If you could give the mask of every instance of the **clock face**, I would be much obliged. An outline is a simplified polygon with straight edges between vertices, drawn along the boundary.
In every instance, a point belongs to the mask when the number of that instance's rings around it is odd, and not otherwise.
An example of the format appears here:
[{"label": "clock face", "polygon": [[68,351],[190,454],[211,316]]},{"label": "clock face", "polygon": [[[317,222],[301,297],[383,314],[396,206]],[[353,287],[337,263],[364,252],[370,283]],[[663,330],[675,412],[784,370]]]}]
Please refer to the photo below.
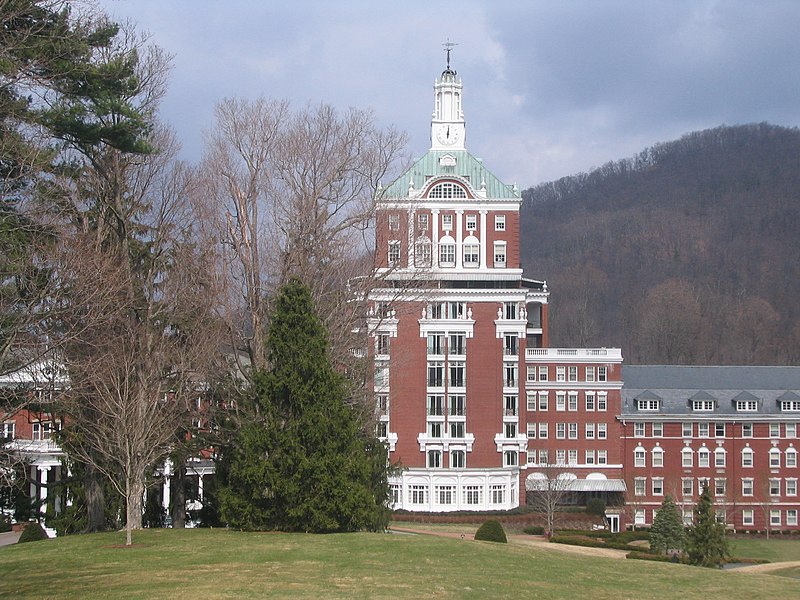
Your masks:
[{"label": "clock face", "polygon": [[437,140],[444,145],[451,145],[456,143],[460,136],[459,128],[449,125],[440,125],[437,129],[436,134]]}]

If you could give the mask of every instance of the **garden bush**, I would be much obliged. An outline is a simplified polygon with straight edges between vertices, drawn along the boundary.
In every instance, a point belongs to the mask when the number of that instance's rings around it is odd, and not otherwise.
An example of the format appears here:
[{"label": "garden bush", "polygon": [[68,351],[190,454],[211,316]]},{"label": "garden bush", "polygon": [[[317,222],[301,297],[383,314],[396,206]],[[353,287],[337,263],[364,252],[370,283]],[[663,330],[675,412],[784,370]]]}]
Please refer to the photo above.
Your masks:
[{"label": "garden bush", "polygon": [[627,559],[643,560],[663,562],[675,562],[672,556],[660,554],[654,554],[638,551],[630,551],[626,556]]},{"label": "garden bush", "polygon": [[27,525],[20,536],[18,543],[30,542],[39,540],[48,539],[48,536],[40,524],[34,522]]},{"label": "garden bush", "polygon": [[12,530],[11,523],[5,518],[0,518],[0,533],[4,533],[8,532]]},{"label": "garden bush", "polygon": [[544,526],[528,526],[523,529],[523,533],[530,535],[544,535]]},{"label": "garden bush", "polygon": [[504,530],[501,524],[495,520],[488,520],[478,529],[474,537],[475,540],[490,541],[494,542],[507,543],[507,538]]}]

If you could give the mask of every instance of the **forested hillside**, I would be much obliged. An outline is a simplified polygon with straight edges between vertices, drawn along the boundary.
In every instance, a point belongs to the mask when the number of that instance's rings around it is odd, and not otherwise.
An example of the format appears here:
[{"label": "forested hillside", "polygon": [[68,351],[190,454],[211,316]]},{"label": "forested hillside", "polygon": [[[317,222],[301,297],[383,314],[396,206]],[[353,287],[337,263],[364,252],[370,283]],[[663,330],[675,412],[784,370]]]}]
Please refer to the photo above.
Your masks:
[{"label": "forested hillside", "polygon": [[551,346],[620,346],[628,364],[796,364],[800,359],[800,129],[756,124],[694,132],[676,141],[655,145],[632,158],[609,163],[589,173],[565,178],[524,191],[521,227],[522,263],[528,276],[546,279],[551,293]]}]

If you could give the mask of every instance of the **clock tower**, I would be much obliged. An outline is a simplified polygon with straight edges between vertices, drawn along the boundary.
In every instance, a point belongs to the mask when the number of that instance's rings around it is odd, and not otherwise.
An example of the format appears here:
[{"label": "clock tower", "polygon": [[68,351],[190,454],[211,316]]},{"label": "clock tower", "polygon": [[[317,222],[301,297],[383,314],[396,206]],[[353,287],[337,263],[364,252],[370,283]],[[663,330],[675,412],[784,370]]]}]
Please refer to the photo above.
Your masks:
[{"label": "clock tower", "polygon": [[447,64],[446,68],[435,82],[434,87],[434,108],[431,124],[431,150],[465,150],[465,123],[462,106],[462,83],[455,70],[450,67],[450,53],[452,44],[447,43],[446,47],[447,55]]}]

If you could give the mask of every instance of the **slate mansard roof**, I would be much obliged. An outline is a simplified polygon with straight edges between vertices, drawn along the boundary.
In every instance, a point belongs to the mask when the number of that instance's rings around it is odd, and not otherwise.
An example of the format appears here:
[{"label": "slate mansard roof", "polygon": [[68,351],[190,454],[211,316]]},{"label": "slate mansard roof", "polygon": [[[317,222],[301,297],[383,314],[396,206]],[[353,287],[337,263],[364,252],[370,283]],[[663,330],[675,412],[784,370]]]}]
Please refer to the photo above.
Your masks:
[{"label": "slate mansard roof", "polygon": [[[694,419],[712,419],[716,416],[736,416],[744,420],[757,420],[761,417],[773,420],[777,418],[795,418],[800,420],[800,411],[782,411],[780,403],[785,401],[800,402],[800,367],[783,366],[622,366],[623,383],[621,416],[625,418],[640,417],[662,418],[671,415],[682,415]],[[637,407],[637,400],[656,400],[660,402],[659,411],[641,410]],[[710,411],[693,411],[691,403],[698,400],[715,402],[714,409]],[[757,411],[737,410],[736,403],[757,401]]]},{"label": "slate mansard roof", "polygon": [[[415,161],[413,165],[386,188],[381,196],[382,200],[404,199],[409,197],[409,183],[413,182],[414,189],[418,191],[425,187],[429,180],[440,177],[454,177],[468,182],[471,188],[477,192],[481,192],[485,188],[485,194],[482,198],[503,200],[512,199],[519,201],[520,193],[516,186],[505,184],[485,167],[482,161],[478,159],[465,150],[431,150]],[[455,166],[448,166],[448,161],[440,160],[448,155],[455,159]]]}]

